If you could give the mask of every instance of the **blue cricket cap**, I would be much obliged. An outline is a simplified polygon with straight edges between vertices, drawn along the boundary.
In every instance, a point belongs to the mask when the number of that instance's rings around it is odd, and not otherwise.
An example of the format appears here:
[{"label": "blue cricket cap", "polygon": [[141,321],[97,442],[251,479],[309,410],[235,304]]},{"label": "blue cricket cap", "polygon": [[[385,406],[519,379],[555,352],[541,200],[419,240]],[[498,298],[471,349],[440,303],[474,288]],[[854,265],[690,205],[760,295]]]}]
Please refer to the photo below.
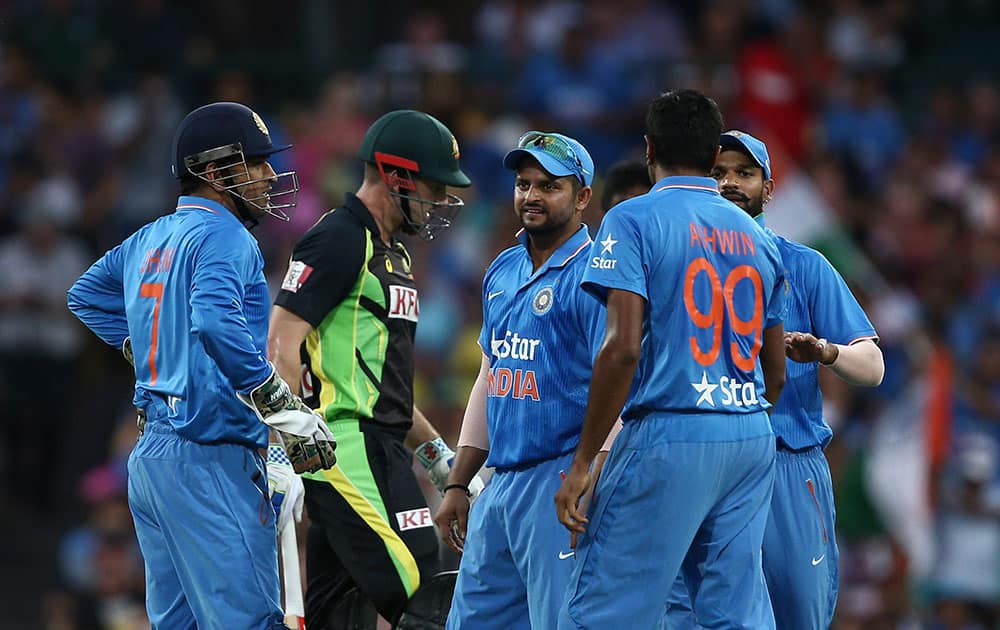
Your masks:
[{"label": "blue cricket cap", "polygon": [[588,151],[577,140],[561,134],[533,131],[529,131],[519,139],[517,147],[504,156],[503,164],[507,169],[516,170],[524,156],[528,155],[536,159],[545,171],[556,177],[575,176],[586,186],[591,186],[594,175],[594,163]]},{"label": "blue cricket cap", "polygon": [[720,137],[720,145],[723,150],[727,148],[736,148],[749,154],[759,167],[762,169],[765,180],[771,179],[771,165],[769,155],[766,146],[763,142],[751,135],[738,130],[731,130],[723,133]]}]

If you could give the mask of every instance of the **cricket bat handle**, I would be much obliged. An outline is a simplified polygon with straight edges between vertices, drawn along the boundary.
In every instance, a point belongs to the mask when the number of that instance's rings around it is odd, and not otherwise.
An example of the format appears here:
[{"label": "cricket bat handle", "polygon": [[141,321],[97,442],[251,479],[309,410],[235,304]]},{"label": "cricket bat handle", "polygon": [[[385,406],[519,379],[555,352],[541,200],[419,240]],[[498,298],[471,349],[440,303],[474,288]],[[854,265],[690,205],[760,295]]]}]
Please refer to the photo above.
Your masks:
[{"label": "cricket bat handle", "polygon": [[285,624],[296,630],[305,630],[304,608],[298,547],[294,523],[289,523],[283,530],[280,536],[283,581],[285,600]]}]

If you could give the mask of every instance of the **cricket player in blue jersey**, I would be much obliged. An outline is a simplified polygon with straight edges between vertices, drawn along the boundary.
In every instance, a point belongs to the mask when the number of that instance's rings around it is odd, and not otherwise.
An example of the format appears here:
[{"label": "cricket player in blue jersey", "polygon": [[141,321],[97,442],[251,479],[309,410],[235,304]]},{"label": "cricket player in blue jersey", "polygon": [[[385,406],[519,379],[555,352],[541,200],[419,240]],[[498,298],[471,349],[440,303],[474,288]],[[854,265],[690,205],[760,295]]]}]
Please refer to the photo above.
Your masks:
[{"label": "cricket player in blue jersey", "polygon": [[[851,384],[877,387],[884,375],[884,362],[872,324],[836,270],[819,252],[774,234],[785,268],[786,279],[790,288],[785,326],[787,383],[771,414],[777,445],[774,491],[763,543],[763,566],[778,630],[816,630],[829,628],[834,613],[838,587],[838,553],[834,529],[835,513],[831,474],[823,451],[833,434],[823,415],[822,395],[817,381],[820,363]],[[728,131],[720,137],[721,152],[710,175],[718,182],[721,194],[764,226],[764,205],[771,199],[774,187],[767,147],[759,139],[739,131]],[[668,627],[673,630],[698,627],[691,613],[684,586],[678,584],[680,595],[668,608]]]},{"label": "cricket player in blue jersey", "polygon": [[[447,627],[477,629],[554,628],[574,561],[564,528],[552,517],[551,501],[579,439],[595,343],[604,333],[604,308],[578,288],[592,240],[580,217],[592,198],[593,160],[578,141],[557,133],[531,132],[524,134],[502,163],[514,172],[514,209],[523,227],[518,234],[519,243],[501,253],[487,269],[483,283],[482,369],[472,391],[446,493],[436,519],[443,540],[462,556]],[[488,486],[470,512],[468,485],[484,462],[496,470]]]},{"label": "cricket player in blue jersey", "polygon": [[269,301],[260,248],[246,227],[266,213],[287,219],[282,209],[294,206],[295,173],[276,174],[266,159],[289,147],[273,145],[264,122],[250,109],[237,103],[215,103],[193,110],[181,123],[174,138],[173,169],[182,189],[176,211],[147,224],[96,262],[68,291],[69,309],[105,342],[121,349],[134,364],[136,379],[134,402],[140,410],[140,438],[129,458],[128,498],[146,567],[147,611],[153,628],[283,628],[277,565],[276,522],[261,450],[268,446],[269,426],[281,437],[295,471],[324,469],[335,464],[334,441],[322,420],[296,399],[265,357]]},{"label": "cricket player in blue jersey", "polygon": [[[621,202],[605,215],[589,257],[581,286],[608,305],[606,333],[594,364],[582,434],[567,477],[555,498],[559,521],[581,537],[558,628],[607,628],[627,617],[632,628],[657,628],[662,622],[671,586],[682,570],[689,585],[699,621],[707,628],[774,628],[774,621],[761,568],[761,547],[773,483],[775,445],[767,411],[783,387],[785,284],[781,259],[772,238],[755,222],[720,196],[716,182],[707,176],[717,157],[723,119],[714,101],[691,89],[666,92],[652,100],[647,113],[646,158],[654,184],[650,193]],[[590,486],[590,465],[621,407],[624,426],[612,446],[586,516],[577,503]]]}]

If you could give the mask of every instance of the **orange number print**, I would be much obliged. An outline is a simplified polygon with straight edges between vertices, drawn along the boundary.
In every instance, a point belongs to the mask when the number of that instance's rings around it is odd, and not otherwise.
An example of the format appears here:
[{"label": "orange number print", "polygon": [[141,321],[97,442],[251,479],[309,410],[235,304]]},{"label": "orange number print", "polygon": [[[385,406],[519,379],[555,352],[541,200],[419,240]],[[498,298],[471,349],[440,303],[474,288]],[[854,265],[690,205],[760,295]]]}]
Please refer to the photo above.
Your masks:
[{"label": "orange number print", "polygon": [[[722,287],[719,276],[716,270],[706,258],[700,257],[690,263],[685,274],[684,291],[683,296],[686,309],[693,323],[698,327],[704,329],[712,328],[713,336],[712,345],[707,352],[702,351],[694,335],[689,338],[692,355],[699,364],[706,366],[713,364],[717,359],[721,349],[723,314]],[[694,284],[698,274],[703,272],[707,274],[712,290],[712,296],[708,313],[704,313],[699,310],[695,302],[694,291]]]},{"label": "orange number print", "polygon": [[158,283],[142,283],[140,287],[140,293],[141,297],[150,298],[155,298],[155,304],[153,310],[150,346],[148,360],[151,375],[150,380],[150,385],[155,384],[157,377],[157,372],[155,362],[155,358],[158,342],[158,323],[163,294],[163,282]]},{"label": "orange number print", "polygon": [[[731,356],[734,364],[741,370],[748,372],[753,371],[758,356],[762,346],[763,318],[763,284],[759,271],[754,267],[747,265],[742,265],[733,269],[727,277],[724,288],[724,293],[731,326],[736,334],[745,336],[752,335],[752,344],[749,356],[745,357],[741,354],[737,343],[733,340],[730,346]],[[749,280],[753,287],[753,317],[749,320],[744,320],[740,318],[735,309],[733,297],[736,286],[743,280]]]},{"label": "orange number print", "polygon": [[[753,335],[749,356],[743,356],[736,341],[730,342],[730,356],[737,368],[746,372],[753,371],[762,345],[763,319],[763,282],[757,269],[748,265],[738,266],[729,273],[723,283],[716,268],[704,256],[693,260],[686,269],[683,291],[684,304],[693,324],[699,328],[712,330],[712,346],[704,352],[693,334],[689,339],[692,356],[702,366],[709,366],[717,360],[722,346],[723,326],[727,317],[734,334],[744,336]],[[753,287],[753,316],[748,320],[744,320],[736,313],[734,299],[735,288],[744,280],[749,280]],[[702,312],[695,303],[694,284],[700,273],[706,273],[711,289],[711,299],[707,312]]]}]

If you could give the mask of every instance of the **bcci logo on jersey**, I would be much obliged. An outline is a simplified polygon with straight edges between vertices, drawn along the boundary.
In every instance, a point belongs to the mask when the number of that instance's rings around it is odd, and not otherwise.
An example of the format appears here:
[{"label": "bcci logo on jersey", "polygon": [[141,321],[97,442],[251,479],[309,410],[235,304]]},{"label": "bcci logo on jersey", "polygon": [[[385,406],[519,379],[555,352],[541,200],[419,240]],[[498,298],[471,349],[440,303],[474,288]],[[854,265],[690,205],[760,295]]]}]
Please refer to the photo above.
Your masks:
[{"label": "bcci logo on jersey", "polygon": [[699,395],[696,404],[699,408],[703,406],[716,407],[716,395],[720,405],[732,407],[747,407],[760,404],[754,382],[741,382],[726,375],[721,376],[717,383],[709,382],[707,374],[704,370],[700,382],[691,383],[691,385]]},{"label": "bcci logo on jersey", "polygon": [[532,308],[535,314],[539,315],[543,315],[550,310],[554,302],[554,295],[552,287],[546,287],[537,292],[532,301]]}]

